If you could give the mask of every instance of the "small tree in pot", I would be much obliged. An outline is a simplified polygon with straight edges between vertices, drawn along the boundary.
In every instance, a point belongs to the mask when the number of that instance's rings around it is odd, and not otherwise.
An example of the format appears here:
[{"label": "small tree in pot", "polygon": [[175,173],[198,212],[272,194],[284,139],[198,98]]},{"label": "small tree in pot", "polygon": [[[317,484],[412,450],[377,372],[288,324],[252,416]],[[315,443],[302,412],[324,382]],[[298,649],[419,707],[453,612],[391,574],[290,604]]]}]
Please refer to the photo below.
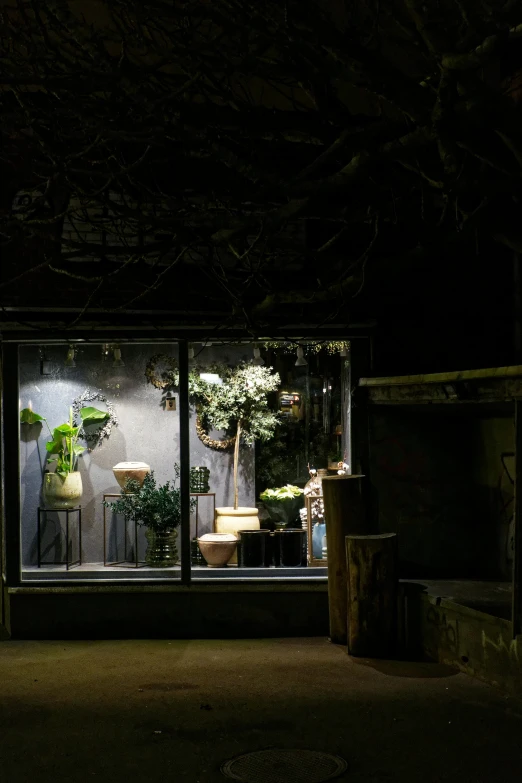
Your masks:
[{"label": "small tree in pot", "polygon": [[[233,482],[234,486],[234,509],[238,510],[238,477],[240,444],[243,442],[251,445],[257,440],[267,441],[272,437],[280,417],[268,407],[267,395],[277,390],[280,384],[280,376],[270,368],[242,362],[235,367],[215,363],[207,367],[194,367],[189,374],[189,396],[197,411],[197,429],[198,435],[204,444],[211,448],[222,450],[234,448]],[[166,387],[177,387],[179,383],[179,371],[175,370],[164,374]],[[210,428],[227,432],[227,438],[223,441],[212,440],[206,433]]]},{"label": "small tree in pot", "polygon": [[189,392],[204,426],[224,431],[229,435],[234,448],[233,478],[234,482],[234,509],[238,509],[238,477],[240,444],[243,442],[251,445],[257,440],[267,441],[272,437],[278,422],[278,415],[268,408],[267,394],[277,390],[281,378],[269,368],[243,363],[235,367],[230,367],[223,365],[214,365],[210,368],[211,372],[219,377],[220,383],[211,383],[198,371],[191,372],[189,380]]},{"label": "small tree in pot", "polygon": [[[196,407],[197,417],[196,426],[199,437],[206,446],[219,450],[234,449],[233,472],[234,501],[232,507],[216,508],[216,532],[237,534],[239,530],[260,528],[257,507],[239,507],[239,497],[238,482],[240,446],[242,442],[251,445],[257,440],[268,441],[274,433],[280,417],[268,407],[268,395],[279,388],[280,376],[270,368],[243,362],[234,367],[221,364],[213,364],[204,368],[194,366],[189,375],[189,393],[191,401]],[[225,431],[228,438],[224,441],[215,441],[207,435],[209,429]],[[180,373],[176,370],[165,374],[171,386],[178,386]],[[235,555],[230,562],[236,562]]]}]

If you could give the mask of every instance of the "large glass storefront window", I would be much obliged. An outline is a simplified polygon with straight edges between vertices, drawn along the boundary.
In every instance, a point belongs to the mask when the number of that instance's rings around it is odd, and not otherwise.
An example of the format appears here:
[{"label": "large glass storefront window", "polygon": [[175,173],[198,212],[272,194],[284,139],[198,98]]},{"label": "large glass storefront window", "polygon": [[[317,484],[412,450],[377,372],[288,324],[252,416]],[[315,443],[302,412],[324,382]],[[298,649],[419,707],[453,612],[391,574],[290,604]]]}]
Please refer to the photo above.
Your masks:
[{"label": "large glass storefront window", "polygon": [[[20,540],[22,581],[81,581],[180,580],[183,527],[189,535],[191,579],[317,579],[326,577],[328,546],[321,489],[321,476],[351,469],[350,442],[350,361],[349,342],[284,341],[190,343],[189,348],[189,455],[180,453],[179,347],[172,343],[89,343],[20,346]],[[190,473],[190,524],[182,520],[179,472],[181,462]]]}]

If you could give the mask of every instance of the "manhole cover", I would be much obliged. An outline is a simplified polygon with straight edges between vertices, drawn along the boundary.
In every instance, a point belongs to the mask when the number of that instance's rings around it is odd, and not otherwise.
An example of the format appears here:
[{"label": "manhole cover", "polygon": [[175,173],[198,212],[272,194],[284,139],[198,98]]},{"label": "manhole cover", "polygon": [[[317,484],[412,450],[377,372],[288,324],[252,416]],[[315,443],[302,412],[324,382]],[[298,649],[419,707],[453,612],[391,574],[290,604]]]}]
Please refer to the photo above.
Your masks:
[{"label": "manhole cover", "polygon": [[330,780],[342,774],[348,768],[345,760],[337,756],[314,751],[290,749],[268,749],[243,755],[229,761],[222,765],[221,770],[226,777],[245,783],[322,783]]}]

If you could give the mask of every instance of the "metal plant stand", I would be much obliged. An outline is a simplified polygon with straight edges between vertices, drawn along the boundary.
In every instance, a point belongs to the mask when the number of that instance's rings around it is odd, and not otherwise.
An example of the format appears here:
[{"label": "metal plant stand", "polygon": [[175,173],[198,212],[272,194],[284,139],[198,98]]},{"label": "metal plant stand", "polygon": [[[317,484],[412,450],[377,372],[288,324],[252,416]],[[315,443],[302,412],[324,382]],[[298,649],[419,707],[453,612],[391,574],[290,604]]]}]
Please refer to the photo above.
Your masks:
[{"label": "metal plant stand", "polygon": [[134,540],[134,557],[129,559],[127,543],[127,523],[125,520],[124,541],[124,555],[122,560],[108,561],[107,556],[107,509],[105,502],[107,498],[121,498],[121,494],[105,493],[103,496],[104,505],[103,506],[103,531],[104,553],[104,567],[110,567],[117,566],[135,568],[144,567],[147,563],[139,560],[138,551],[138,525],[135,520],[134,524],[133,536]]},{"label": "metal plant stand", "polygon": [[216,493],[206,492],[191,492],[190,496],[196,498],[195,519],[195,537],[191,539],[191,564],[204,566],[206,563],[199,550],[199,546],[197,542],[198,534],[199,512],[199,497],[211,497],[213,504],[212,520],[211,523],[213,532],[215,529],[215,517],[216,497]]},{"label": "metal plant stand", "polygon": [[[37,564],[39,569],[43,565],[65,565],[67,571],[72,567],[81,565],[81,506],[73,508],[39,507],[38,506],[37,529]],[[61,514],[65,514],[66,518],[65,525],[65,533],[66,553],[65,560],[42,561],[41,546],[42,527],[47,525],[47,514],[50,512]],[[71,556],[70,523],[69,518],[71,514],[76,514],[76,520],[78,536],[78,558],[72,561]]]},{"label": "metal plant stand", "polygon": [[205,493],[201,493],[191,492],[189,496],[196,498],[195,521],[196,525],[195,528],[195,537],[198,537],[199,508],[199,498],[204,497],[211,497],[213,500],[213,504],[212,525],[214,530],[215,515],[216,499],[216,493],[209,492]]}]

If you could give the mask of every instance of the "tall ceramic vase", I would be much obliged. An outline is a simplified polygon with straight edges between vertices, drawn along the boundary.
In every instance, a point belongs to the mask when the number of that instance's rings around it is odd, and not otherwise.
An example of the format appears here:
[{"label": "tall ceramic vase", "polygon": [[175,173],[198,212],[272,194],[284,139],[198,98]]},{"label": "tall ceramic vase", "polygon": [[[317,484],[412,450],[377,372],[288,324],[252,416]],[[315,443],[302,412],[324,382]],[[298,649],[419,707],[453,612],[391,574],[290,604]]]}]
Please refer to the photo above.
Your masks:
[{"label": "tall ceramic vase", "polygon": [[79,471],[69,472],[64,478],[56,473],[45,473],[43,483],[43,500],[47,508],[56,508],[65,509],[77,506],[82,496],[83,489],[81,475]]}]

